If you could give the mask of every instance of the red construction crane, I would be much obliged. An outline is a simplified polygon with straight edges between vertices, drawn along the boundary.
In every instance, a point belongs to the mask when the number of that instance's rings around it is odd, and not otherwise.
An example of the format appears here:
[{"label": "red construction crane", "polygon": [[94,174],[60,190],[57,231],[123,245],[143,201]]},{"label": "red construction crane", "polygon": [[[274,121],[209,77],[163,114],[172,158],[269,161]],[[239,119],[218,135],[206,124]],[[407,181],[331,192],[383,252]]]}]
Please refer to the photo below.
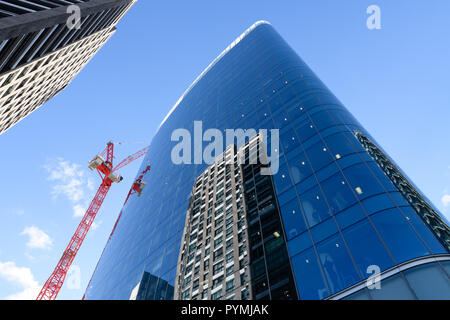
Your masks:
[{"label": "red construction crane", "polygon": [[149,147],[145,148],[126,158],[115,167],[113,167],[113,153],[114,145],[110,141],[104,151],[89,162],[89,168],[98,172],[102,180],[101,184],[95,196],[87,210],[56,267],[46,282],[38,295],[37,300],[55,300],[64,282],[67,273],[80,247],[102,204],[104,199],[110,188],[113,182],[119,183],[123,178],[114,172],[146,154]]},{"label": "red construction crane", "polygon": [[[140,176],[136,179],[130,189],[125,201],[124,200],[124,205],[125,205],[131,195],[137,193],[139,198],[142,193],[146,183],[142,180],[144,176],[150,169],[150,165],[147,165],[145,169],[141,172]],[[109,239],[111,238],[121,217],[122,211],[121,211],[117,219],[109,237]]]}]

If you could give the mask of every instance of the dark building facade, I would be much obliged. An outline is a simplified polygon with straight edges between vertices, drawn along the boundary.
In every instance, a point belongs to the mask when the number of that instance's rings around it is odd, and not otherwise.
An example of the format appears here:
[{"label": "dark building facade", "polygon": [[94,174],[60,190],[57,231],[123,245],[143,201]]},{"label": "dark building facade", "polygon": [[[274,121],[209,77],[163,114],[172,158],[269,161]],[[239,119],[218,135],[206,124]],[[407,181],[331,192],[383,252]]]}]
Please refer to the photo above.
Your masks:
[{"label": "dark building facade", "polygon": [[[115,27],[118,22],[134,4],[136,0],[8,0],[0,2],[0,135],[28,115],[59,92],[64,89],[115,32]],[[79,19],[75,18],[79,12]]]},{"label": "dark building facade", "polygon": [[[215,128],[222,130],[230,128],[279,130],[279,148],[275,148],[279,158],[279,169],[262,184],[258,184],[257,170],[241,167],[241,176],[250,181],[245,192],[247,234],[250,245],[252,235],[263,232],[264,207],[259,208],[260,203],[252,204],[252,199],[259,199],[255,189],[270,193],[272,183],[276,208],[281,217],[281,226],[267,229],[279,234],[287,248],[288,262],[263,273],[270,285],[270,277],[286,266],[293,276],[294,291],[289,297],[298,299],[450,299],[450,229],[443,217],[387,155],[371,136],[267,22],[260,21],[254,24],[213,61],[185,92],[164,120],[154,138],[143,165],[151,164],[153,172],[145,177],[146,187],[141,197],[131,197],[122,210],[122,216],[100,259],[86,291],[85,299],[128,299],[146,272],[156,276],[166,291],[155,289],[146,293],[146,299],[175,299],[176,286],[187,274],[177,280],[183,249],[185,227],[190,223],[186,216],[192,208],[192,189],[208,170],[209,164],[173,163],[171,154],[174,143],[171,138],[174,131],[183,127],[196,139],[195,121],[202,121],[203,130]],[[264,246],[272,240],[270,233],[258,240]],[[249,279],[252,289],[261,284],[250,274]],[[248,223],[254,219],[258,220],[259,231]],[[271,141],[266,144],[267,150],[273,150]],[[282,299],[278,294],[265,298]],[[224,149],[234,143],[224,143]],[[246,143],[236,143],[238,149]],[[257,249],[257,244],[247,249]]]}]

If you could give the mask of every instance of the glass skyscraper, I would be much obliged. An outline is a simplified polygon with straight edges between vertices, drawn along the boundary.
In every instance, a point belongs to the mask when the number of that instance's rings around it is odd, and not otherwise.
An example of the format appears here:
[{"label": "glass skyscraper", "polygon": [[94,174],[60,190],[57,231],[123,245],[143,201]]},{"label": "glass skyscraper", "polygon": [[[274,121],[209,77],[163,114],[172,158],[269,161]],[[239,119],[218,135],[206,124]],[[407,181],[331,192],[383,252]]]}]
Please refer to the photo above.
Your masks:
[{"label": "glass skyscraper", "polygon": [[[267,270],[277,273],[269,242],[278,237],[287,251],[287,261],[283,264],[293,276],[287,280],[294,292],[287,295],[264,295],[261,288],[261,298],[322,299],[450,299],[450,228],[437,210],[412,183],[369,134],[267,22],[261,21],[254,24],[213,61],[185,92],[164,120],[154,138],[141,168],[151,165],[151,172],[144,177],[146,184],[142,195],[131,197],[123,208],[121,217],[103,252],[85,294],[85,299],[171,299],[183,297],[174,294],[187,275],[194,287],[197,299],[226,298],[226,278],[222,289],[202,284],[201,291],[197,288],[199,278],[211,270],[204,268],[203,261],[209,257],[212,266],[215,254],[204,254],[209,231],[214,242],[223,236],[225,243],[217,261],[227,259],[226,231],[215,233],[217,227],[227,229],[226,218],[215,224],[216,197],[211,206],[206,200],[192,216],[195,220],[196,246],[192,246],[194,271],[177,272],[182,262],[179,254],[190,253],[182,234],[194,223],[186,216],[194,210],[192,197],[196,187],[208,188],[204,177],[211,169],[209,164],[175,164],[170,157],[175,143],[170,139],[174,130],[182,128],[189,131],[195,139],[194,121],[202,121],[202,129],[279,129],[279,170],[265,182],[271,186],[264,189],[254,168],[247,176],[249,184],[245,198],[246,218],[245,222],[250,240],[253,217],[263,221],[264,207],[252,202],[252,188],[275,193],[274,210],[280,218],[280,224],[261,224],[262,236],[256,242],[248,241],[249,265],[256,264],[260,256],[264,254]],[[268,272],[268,282],[261,282],[249,272],[250,289],[270,284],[272,275]],[[235,276],[232,290],[246,286]],[[184,298],[194,298],[194,291],[188,291]],[[209,207],[214,213],[208,222]],[[197,263],[195,252],[202,256]],[[230,193],[235,202],[238,196]],[[196,276],[195,266],[200,266]]]}]

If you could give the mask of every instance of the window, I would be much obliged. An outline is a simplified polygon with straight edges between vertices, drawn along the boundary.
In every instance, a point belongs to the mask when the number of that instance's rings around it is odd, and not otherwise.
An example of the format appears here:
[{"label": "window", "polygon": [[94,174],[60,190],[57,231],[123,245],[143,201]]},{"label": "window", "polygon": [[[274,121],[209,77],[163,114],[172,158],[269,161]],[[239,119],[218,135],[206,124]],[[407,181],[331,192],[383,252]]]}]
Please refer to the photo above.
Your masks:
[{"label": "window", "polygon": [[193,284],[192,290],[195,291],[197,288],[198,290],[199,284],[199,280],[198,279],[194,281]]},{"label": "window", "polygon": [[219,291],[211,295],[211,300],[220,300],[222,296],[222,290],[219,290]]},{"label": "window", "polygon": [[232,274],[233,274],[234,270],[233,271],[234,267],[235,266],[231,266],[227,268],[226,271],[226,275],[227,277]]},{"label": "window", "polygon": [[324,200],[324,196],[320,190],[317,186],[301,195],[300,194],[300,198],[305,215],[310,227],[311,227],[326,219],[331,216],[329,209],[325,201]]},{"label": "window", "polygon": [[226,263],[231,263],[229,262],[233,261],[234,257],[234,254],[232,250],[231,252],[229,252],[226,256]]},{"label": "window", "polygon": [[378,213],[372,216],[372,220],[375,226],[378,230],[397,263],[401,263],[414,258],[429,255],[430,253],[408,223],[406,219],[400,213],[397,208],[389,209]]},{"label": "window", "polygon": [[241,273],[243,274],[240,274],[240,279],[241,285],[245,285],[246,283],[246,279],[247,277],[245,273]]},{"label": "window", "polygon": [[360,279],[340,235],[338,234],[324,241],[317,245],[317,249],[322,266],[329,285],[330,290],[332,294],[340,291],[360,281]]},{"label": "window", "polygon": [[219,227],[219,228],[215,230],[215,234],[214,235],[216,236],[223,232],[223,226]]},{"label": "window", "polygon": [[213,266],[213,275],[215,275],[221,272],[222,270],[223,272],[223,261],[222,261],[218,263]]},{"label": "window", "polygon": [[220,238],[215,240],[214,243],[214,248],[216,248],[222,244],[223,240],[223,239],[221,236]]},{"label": "window", "polygon": [[211,287],[215,288],[222,284],[222,283],[224,279],[224,277],[223,276],[219,276],[219,277],[213,280],[213,286]]},{"label": "window", "polygon": [[182,293],[182,300],[188,300],[190,295],[190,289],[186,290]]},{"label": "window", "polygon": [[321,183],[323,189],[333,213],[336,213],[345,209],[357,202],[357,200],[351,190],[344,178],[340,172]]},{"label": "window", "polygon": [[190,285],[191,281],[191,276],[189,276],[185,278],[183,284],[183,288],[184,288],[189,285]]},{"label": "window", "polygon": [[299,201],[298,203],[297,196],[290,201],[282,206],[281,207],[281,214],[287,233],[286,235],[288,240],[296,236],[306,230],[306,226],[303,214],[300,208]]},{"label": "window", "polygon": [[380,267],[381,271],[383,271],[393,266],[393,262],[387,251],[384,247],[375,231],[366,218],[364,220],[343,231],[343,235],[362,277],[366,278],[372,275],[372,274],[367,273],[367,268],[371,265],[376,265]]},{"label": "window", "polygon": [[234,279],[232,279],[226,282],[226,292],[230,292],[230,291],[234,290]]},{"label": "window", "polygon": [[213,260],[215,261],[221,258],[222,256],[223,258],[223,248],[219,248],[218,250],[214,251],[213,256]]},{"label": "window", "polygon": [[226,243],[226,250],[228,250],[232,248],[233,248],[233,239],[229,239]]},{"label": "window", "polygon": [[322,275],[320,268],[318,264],[317,257],[312,248],[311,248],[292,258],[292,265],[296,282],[303,284],[298,287],[300,297],[304,300],[318,300],[326,298],[329,294]]}]

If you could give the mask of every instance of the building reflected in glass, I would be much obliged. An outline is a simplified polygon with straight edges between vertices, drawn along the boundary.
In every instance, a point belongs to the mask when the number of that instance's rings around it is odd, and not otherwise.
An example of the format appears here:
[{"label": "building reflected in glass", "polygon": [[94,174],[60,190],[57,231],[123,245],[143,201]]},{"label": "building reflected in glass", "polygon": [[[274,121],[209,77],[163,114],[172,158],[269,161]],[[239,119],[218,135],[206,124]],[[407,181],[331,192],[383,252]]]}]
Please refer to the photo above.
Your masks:
[{"label": "building reflected in glass", "polygon": [[[246,214],[249,266],[258,261],[258,246],[268,246],[273,237],[261,237],[257,243],[252,241],[251,217],[263,221],[261,202],[252,205],[252,191],[273,192],[273,210],[279,214],[279,228],[270,229],[273,236],[276,231],[286,249],[287,263],[278,266],[266,256],[264,283],[249,274],[250,289],[271,283],[270,277],[287,266],[287,272],[293,275],[289,282],[293,289],[290,298],[308,299],[450,299],[450,229],[446,221],[369,134],[268,23],[262,21],[254,24],[215,59],[187,90],[164,120],[154,138],[142,166],[151,164],[152,172],[144,178],[146,187],[141,197],[131,197],[122,210],[122,216],[102,255],[85,294],[85,299],[128,299],[147,273],[158,279],[145,299],[156,299],[159,285],[175,288],[189,276],[185,271],[179,279],[180,256],[188,247],[183,248],[185,228],[191,226],[188,214],[192,209],[192,189],[210,168],[209,164],[174,164],[171,157],[172,149],[177,143],[170,139],[175,129],[187,129],[195,140],[194,121],[202,121],[203,129],[279,129],[279,171],[262,184],[258,184],[254,169],[247,177],[255,184],[250,189],[243,184]],[[226,238],[222,252],[214,262],[214,252],[205,253],[207,233],[220,237],[216,230],[222,227],[226,235],[226,219],[215,225],[215,201],[210,208],[206,200],[200,207],[195,225],[199,236],[200,216],[204,216],[201,229],[202,246],[191,247],[201,253],[201,261],[195,262],[189,281],[190,295],[174,297],[193,299],[193,285],[200,287],[201,277],[210,272],[210,266],[226,260]],[[219,293],[217,287],[211,293],[211,286],[196,292],[196,299],[227,298],[225,275]],[[236,276],[230,292],[243,285]],[[264,298],[282,299],[284,295],[270,294]],[[273,226],[270,221],[267,225],[259,222],[260,228]],[[207,223],[209,207],[213,221]],[[232,188],[224,186],[225,195]],[[197,262],[199,267],[198,273],[194,275]],[[204,267],[205,257],[210,265]],[[269,141],[266,150],[272,150]],[[236,149],[245,145],[236,143]],[[231,197],[237,197],[234,188]]]}]

